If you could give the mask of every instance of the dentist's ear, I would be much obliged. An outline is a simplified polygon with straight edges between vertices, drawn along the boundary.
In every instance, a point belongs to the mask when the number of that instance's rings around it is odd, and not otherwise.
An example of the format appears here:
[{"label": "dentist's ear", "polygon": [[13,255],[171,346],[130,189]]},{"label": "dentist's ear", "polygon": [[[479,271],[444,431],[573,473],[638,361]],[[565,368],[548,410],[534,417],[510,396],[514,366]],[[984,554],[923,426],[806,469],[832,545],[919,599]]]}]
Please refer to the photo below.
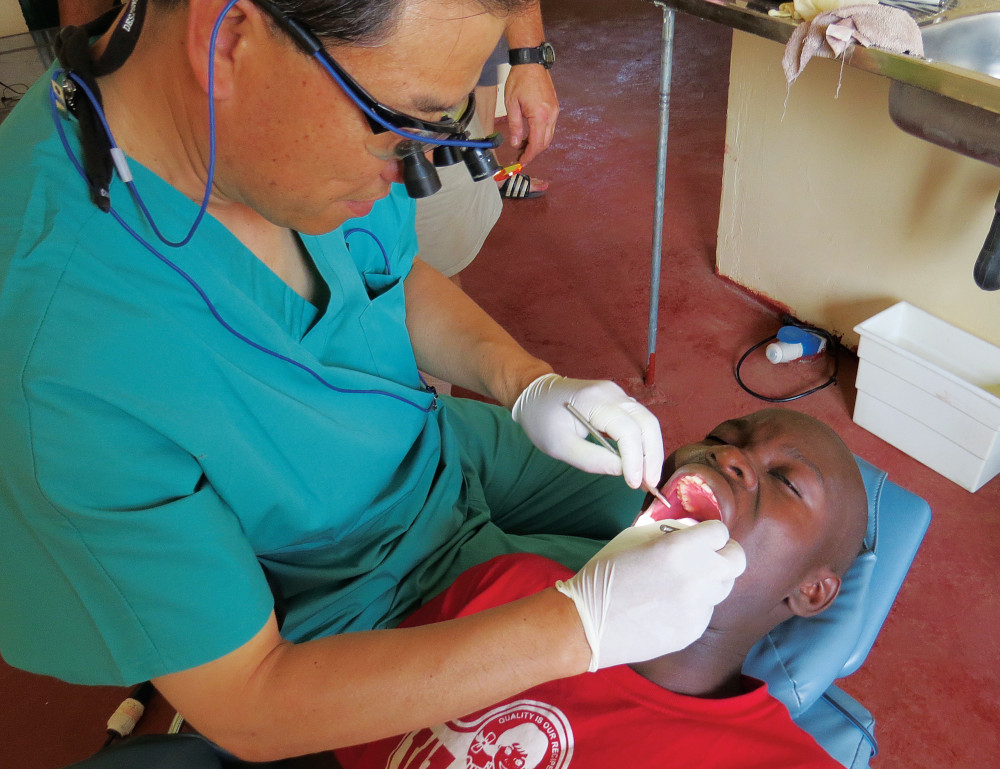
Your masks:
[{"label": "dentist's ear", "polygon": [[219,29],[214,50],[211,44],[212,31],[228,0],[190,0],[188,4],[187,43],[188,58],[194,76],[204,91],[208,94],[208,63],[211,56],[214,63],[214,96],[216,100],[225,100],[232,96],[240,55],[253,55],[253,43],[257,40],[265,41],[270,39],[264,14],[251,3],[240,2],[229,10]]},{"label": "dentist's ear", "polygon": [[823,611],[831,604],[838,594],[841,586],[841,578],[828,568],[823,567],[808,580],[800,583],[794,591],[787,597],[786,601],[792,613],[798,616],[811,617]]}]

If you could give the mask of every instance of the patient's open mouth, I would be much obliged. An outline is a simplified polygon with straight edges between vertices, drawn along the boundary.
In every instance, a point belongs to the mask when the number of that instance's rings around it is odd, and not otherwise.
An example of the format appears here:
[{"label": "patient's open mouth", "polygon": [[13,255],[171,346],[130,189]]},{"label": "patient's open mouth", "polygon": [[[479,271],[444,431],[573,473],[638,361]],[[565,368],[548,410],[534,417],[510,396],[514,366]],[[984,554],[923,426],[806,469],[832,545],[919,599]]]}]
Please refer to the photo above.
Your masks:
[{"label": "patient's open mouth", "polygon": [[640,517],[639,521],[657,521],[669,519],[686,519],[690,523],[712,520],[722,520],[721,508],[715,493],[706,481],[696,474],[686,473],[671,480],[662,490],[671,507],[666,507],[658,500],[654,499],[652,503]]},{"label": "patient's open mouth", "polygon": [[721,520],[722,516],[718,500],[712,489],[706,481],[697,475],[693,474],[686,474],[675,478],[663,489],[664,493],[671,505],[670,511],[670,517],[677,518],[682,517],[678,514],[682,509],[686,516],[700,522],[708,520]]}]

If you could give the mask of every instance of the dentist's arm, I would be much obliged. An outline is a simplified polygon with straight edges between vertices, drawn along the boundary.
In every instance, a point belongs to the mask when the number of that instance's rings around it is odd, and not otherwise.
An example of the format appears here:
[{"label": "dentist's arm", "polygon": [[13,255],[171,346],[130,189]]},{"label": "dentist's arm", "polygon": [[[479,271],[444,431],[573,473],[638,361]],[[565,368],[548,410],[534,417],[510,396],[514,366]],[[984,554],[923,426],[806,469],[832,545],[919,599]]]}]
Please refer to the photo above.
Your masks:
[{"label": "dentist's arm", "polygon": [[[503,328],[450,281],[417,258],[405,284],[408,328],[420,369],[462,387],[487,396],[512,409],[514,418],[538,448],[558,459],[591,473],[623,475],[630,486],[637,489],[643,480],[653,487],[658,483],[664,458],[661,432],[656,417],[612,382],[572,379],[556,375],[547,363],[529,354]],[[599,429],[617,443],[621,457],[587,440],[588,430],[564,407],[569,401]]]},{"label": "dentist's arm", "polygon": [[267,761],[360,743],[447,721],[486,706],[545,681],[586,671],[591,654],[574,604],[552,588],[518,601],[465,618],[416,628],[352,633],[295,644],[282,640],[273,616],[254,638],[231,653],[199,667],[155,679],[153,683],[179,713],[209,739],[245,760]]},{"label": "dentist's arm", "polygon": [[746,561],[721,522],[713,521],[665,536],[653,525],[624,531],[568,581],[514,602],[467,617],[415,628],[353,633],[294,644],[281,639],[273,615],[253,639],[231,653],[199,667],[154,679],[154,684],[180,713],[208,738],[244,759],[262,761],[326,750],[390,736],[457,718],[547,681],[611,665],[643,661],[684,648],[704,632],[715,605],[727,595]]}]

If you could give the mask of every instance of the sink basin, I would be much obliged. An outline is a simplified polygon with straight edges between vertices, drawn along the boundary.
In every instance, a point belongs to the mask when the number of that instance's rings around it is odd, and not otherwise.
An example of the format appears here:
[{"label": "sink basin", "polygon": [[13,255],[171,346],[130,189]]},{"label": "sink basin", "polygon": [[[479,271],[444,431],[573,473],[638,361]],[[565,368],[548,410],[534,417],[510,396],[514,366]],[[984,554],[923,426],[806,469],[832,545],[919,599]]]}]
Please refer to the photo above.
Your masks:
[{"label": "sink basin", "polygon": [[[889,105],[890,116],[896,125],[905,131],[926,140],[976,159],[1000,166],[1000,114],[895,80],[890,86]],[[1000,10],[941,20],[922,28],[925,58],[932,62],[944,63],[997,79],[996,85],[1000,91]]]},{"label": "sink basin", "polygon": [[921,29],[925,51],[925,58],[931,61],[938,61],[978,72],[1000,79],[1000,10],[946,20]]}]

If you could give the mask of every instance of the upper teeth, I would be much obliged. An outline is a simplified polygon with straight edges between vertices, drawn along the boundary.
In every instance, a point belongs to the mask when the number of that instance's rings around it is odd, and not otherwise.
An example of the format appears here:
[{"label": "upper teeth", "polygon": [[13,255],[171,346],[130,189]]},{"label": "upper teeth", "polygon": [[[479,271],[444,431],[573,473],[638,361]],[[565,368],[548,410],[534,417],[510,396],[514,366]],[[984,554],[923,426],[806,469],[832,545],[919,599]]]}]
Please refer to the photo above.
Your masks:
[{"label": "upper teeth", "polygon": [[680,500],[683,507],[687,512],[692,512],[692,508],[689,495],[691,486],[696,486],[700,490],[707,494],[714,506],[718,509],[718,501],[712,489],[704,480],[694,475],[682,477],[678,483],[677,489]]}]

